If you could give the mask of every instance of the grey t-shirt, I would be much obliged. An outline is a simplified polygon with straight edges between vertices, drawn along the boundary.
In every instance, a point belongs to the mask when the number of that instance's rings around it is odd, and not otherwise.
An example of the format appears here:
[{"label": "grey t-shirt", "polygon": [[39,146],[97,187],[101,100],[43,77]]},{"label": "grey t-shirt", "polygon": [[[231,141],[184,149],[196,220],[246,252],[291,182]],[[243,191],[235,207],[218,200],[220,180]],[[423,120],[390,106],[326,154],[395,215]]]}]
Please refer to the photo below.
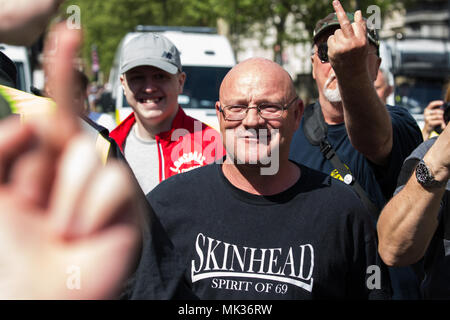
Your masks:
[{"label": "grey t-shirt", "polygon": [[136,124],[135,124],[126,139],[124,150],[125,157],[134,173],[139,184],[145,194],[151,191],[159,182],[159,163],[157,145],[156,140],[145,140],[137,136],[136,131]]}]

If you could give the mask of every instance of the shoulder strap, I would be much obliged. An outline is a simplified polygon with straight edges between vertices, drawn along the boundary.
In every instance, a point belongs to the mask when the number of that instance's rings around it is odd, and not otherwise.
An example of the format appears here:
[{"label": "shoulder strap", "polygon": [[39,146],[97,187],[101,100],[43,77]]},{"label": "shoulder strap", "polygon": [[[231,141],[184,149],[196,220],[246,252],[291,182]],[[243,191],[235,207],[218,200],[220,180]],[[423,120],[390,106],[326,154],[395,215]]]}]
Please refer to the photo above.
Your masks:
[{"label": "shoulder strap", "polygon": [[82,125],[84,132],[88,134],[92,139],[95,139],[96,143],[96,150],[104,166],[106,164],[110,154],[111,143],[108,138],[108,130],[102,126],[96,123],[88,117],[84,115],[79,116],[83,119]]},{"label": "shoulder strap", "polygon": [[320,145],[321,142],[326,139],[327,135],[327,126],[324,120],[323,115],[320,108],[320,105],[317,101],[315,104],[311,104],[306,107],[303,115],[304,119],[304,124],[303,128],[305,136],[312,145]]},{"label": "shoulder strap", "polygon": [[110,151],[111,143],[104,137],[100,134],[97,135],[96,144],[96,148],[97,152],[101,159],[103,165],[106,165],[108,158],[108,156]]},{"label": "shoulder strap", "polygon": [[339,174],[342,176],[344,183],[352,187],[362,201],[370,212],[375,220],[376,222],[380,209],[376,207],[368,197],[366,193],[354,177],[349,169],[340,159],[330,143],[327,141],[327,127],[319,104],[317,101],[315,104],[311,104],[305,109],[304,116],[304,125],[303,127],[304,133],[308,141],[313,145],[319,146],[321,152],[326,159],[330,161],[333,167],[338,170]]}]

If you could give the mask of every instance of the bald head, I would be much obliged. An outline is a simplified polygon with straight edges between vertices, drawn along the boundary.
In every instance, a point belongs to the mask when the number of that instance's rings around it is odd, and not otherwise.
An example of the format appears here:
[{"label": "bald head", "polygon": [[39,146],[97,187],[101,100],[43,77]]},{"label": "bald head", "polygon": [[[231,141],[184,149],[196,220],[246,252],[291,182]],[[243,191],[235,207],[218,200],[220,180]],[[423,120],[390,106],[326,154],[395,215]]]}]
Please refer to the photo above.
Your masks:
[{"label": "bald head", "polygon": [[252,58],[237,65],[225,76],[220,88],[220,101],[216,102],[216,111],[219,121],[221,133],[227,152],[227,159],[237,159],[240,164],[265,164],[272,163],[278,170],[279,166],[285,168],[290,167],[289,156],[289,148],[292,137],[300,122],[303,111],[303,103],[297,96],[291,77],[284,69],[277,64],[269,60],[261,58]]},{"label": "bald head", "polygon": [[296,94],[292,79],[286,70],[276,63],[270,60],[262,58],[251,58],[240,63],[230,70],[223,80],[220,89],[220,99],[223,103],[227,104],[226,100],[237,97],[229,97],[230,94],[239,92],[246,96],[250,101],[252,96],[265,91],[266,95],[276,93],[282,97],[294,97]]},{"label": "bald head", "polygon": [[379,69],[378,72],[377,77],[374,83],[374,86],[378,95],[385,105],[387,102],[387,98],[390,96],[394,89],[392,85],[389,84],[389,80],[388,75],[385,70]]}]

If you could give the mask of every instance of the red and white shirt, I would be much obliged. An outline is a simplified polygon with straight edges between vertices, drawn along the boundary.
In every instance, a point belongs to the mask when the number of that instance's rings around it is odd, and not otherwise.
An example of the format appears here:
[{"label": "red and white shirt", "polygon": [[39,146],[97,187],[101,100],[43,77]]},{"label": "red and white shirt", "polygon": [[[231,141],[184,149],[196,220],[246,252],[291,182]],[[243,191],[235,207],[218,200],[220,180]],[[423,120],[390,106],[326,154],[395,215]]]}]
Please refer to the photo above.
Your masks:
[{"label": "red and white shirt", "polygon": [[[159,164],[159,180],[160,182],[176,174],[188,171],[193,169],[213,162],[223,157],[225,153],[220,133],[213,128],[185,114],[182,108],[180,107],[172,123],[172,128],[168,131],[159,133],[155,137],[157,145]],[[124,152],[125,142],[136,121],[134,111],[124,120],[110,133],[110,137],[114,139],[123,153]]]}]

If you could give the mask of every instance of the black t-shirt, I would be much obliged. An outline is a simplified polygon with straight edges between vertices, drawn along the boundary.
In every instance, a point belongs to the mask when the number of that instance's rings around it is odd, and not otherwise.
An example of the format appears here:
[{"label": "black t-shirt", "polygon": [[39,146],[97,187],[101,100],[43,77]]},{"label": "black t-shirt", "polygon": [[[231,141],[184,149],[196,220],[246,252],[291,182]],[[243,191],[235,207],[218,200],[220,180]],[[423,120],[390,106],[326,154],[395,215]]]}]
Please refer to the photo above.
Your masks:
[{"label": "black t-shirt", "polygon": [[[174,246],[170,253],[173,264],[168,271],[160,266],[157,245],[147,241],[128,297],[137,299],[182,298],[197,297],[201,299],[265,299],[388,298],[390,293],[388,276],[377,255],[375,232],[368,213],[363,205],[350,188],[326,175],[300,165],[301,177],[296,184],[282,193],[272,196],[259,196],[250,194],[232,186],[224,176],[220,165],[212,164],[186,173],[174,176],[158,185],[147,197],[153,209]],[[171,280],[167,280],[166,272],[170,272]],[[162,274],[165,281],[159,280]]]},{"label": "black t-shirt", "polygon": [[[373,203],[381,210],[386,202],[392,195],[395,189],[398,175],[404,160],[422,141],[422,135],[414,119],[404,107],[398,107],[386,106],[391,117],[393,132],[393,145],[388,165],[385,167],[379,167],[368,160],[354,148],[349,139],[344,123],[336,125],[327,125],[328,131],[327,139],[335,150],[342,162],[348,166],[350,170]],[[319,146],[314,146],[310,144],[303,133],[304,119],[302,119],[299,129],[295,133],[291,144],[290,159],[314,169],[336,177],[337,175],[331,163],[323,157]]]}]

